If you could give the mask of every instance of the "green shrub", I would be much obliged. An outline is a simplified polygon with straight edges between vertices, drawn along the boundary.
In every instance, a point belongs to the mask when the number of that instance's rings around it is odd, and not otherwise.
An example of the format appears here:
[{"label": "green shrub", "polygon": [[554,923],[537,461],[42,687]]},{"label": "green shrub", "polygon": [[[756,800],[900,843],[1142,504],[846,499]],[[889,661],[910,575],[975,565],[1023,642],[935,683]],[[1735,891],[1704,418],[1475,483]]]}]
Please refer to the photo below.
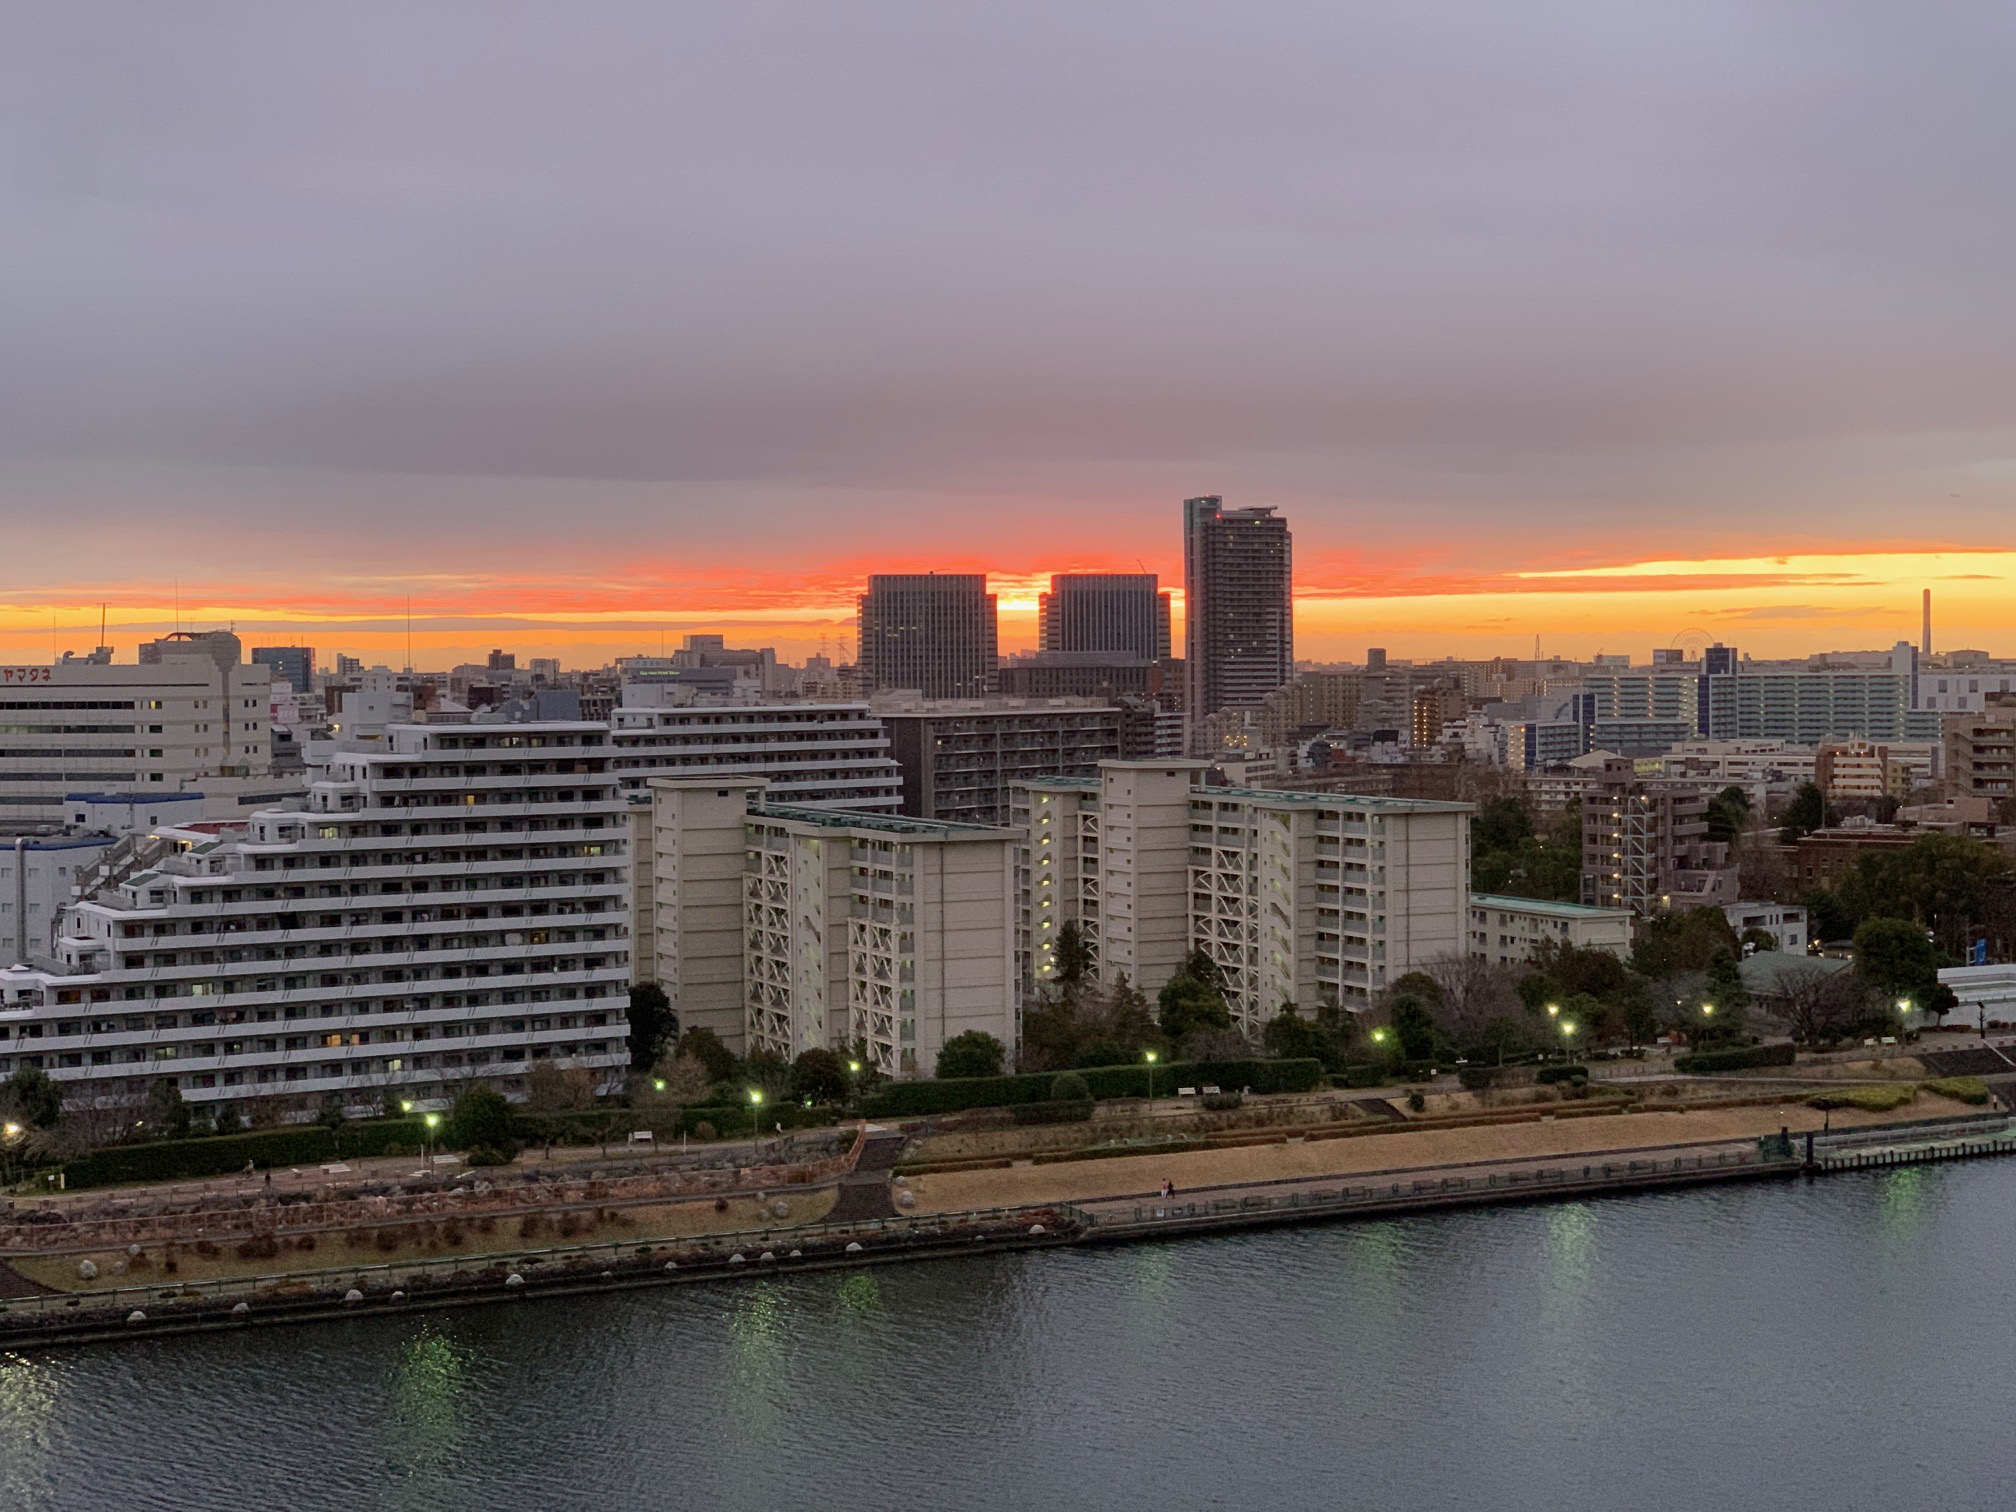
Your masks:
[{"label": "green shrub", "polygon": [[1987,1104],[1990,1099],[1990,1091],[1983,1078],[1967,1076],[1937,1079],[1925,1082],[1926,1089],[1939,1095],[1971,1105],[1978,1106]]},{"label": "green shrub", "polygon": [[1409,1091],[1406,1101],[1410,1110],[1418,1113],[1424,1111],[1426,1106],[1424,1095],[1419,1089]]},{"label": "green shrub", "polygon": [[193,1179],[242,1171],[249,1161],[256,1169],[314,1165],[379,1155],[396,1145],[418,1148],[425,1127],[418,1118],[347,1123],[334,1130],[319,1123],[249,1133],[111,1147],[69,1163],[64,1169],[64,1183],[72,1189],[145,1182]]},{"label": "green shrub", "polygon": [[1217,1112],[1235,1111],[1244,1105],[1244,1093],[1237,1091],[1222,1091],[1215,1094],[1207,1094],[1202,1099],[1204,1108],[1208,1111]]},{"label": "green shrub", "polygon": [[1548,1065],[1540,1068],[1536,1075],[1536,1082],[1542,1085],[1550,1085],[1565,1082],[1587,1081],[1589,1076],[1588,1067],[1580,1065]]},{"label": "green shrub", "polygon": [[1852,1108],[1875,1113],[1889,1112],[1913,1102],[1917,1093],[1915,1087],[1897,1084],[1855,1086],[1809,1098],[1809,1106],[1824,1109]]},{"label": "green shrub", "polygon": [[1331,1078],[1333,1084],[1352,1089],[1372,1088],[1384,1084],[1387,1078],[1386,1066],[1376,1063],[1348,1064],[1341,1073]]},{"label": "green shrub", "polygon": [[1050,1100],[1060,1102],[1092,1102],[1092,1094],[1086,1078],[1076,1071],[1068,1071],[1054,1076],[1049,1085]]},{"label": "green shrub", "polygon": [[1793,1065],[1795,1057],[1795,1046],[1787,1043],[1706,1051],[1678,1057],[1674,1063],[1675,1070],[1683,1074],[1696,1074]]},{"label": "green shrub", "polygon": [[1480,1091],[1491,1087],[1497,1079],[1497,1068],[1488,1066],[1466,1065],[1458,1069],[1459,1084],[1465,1089],[1471,1091]]}]

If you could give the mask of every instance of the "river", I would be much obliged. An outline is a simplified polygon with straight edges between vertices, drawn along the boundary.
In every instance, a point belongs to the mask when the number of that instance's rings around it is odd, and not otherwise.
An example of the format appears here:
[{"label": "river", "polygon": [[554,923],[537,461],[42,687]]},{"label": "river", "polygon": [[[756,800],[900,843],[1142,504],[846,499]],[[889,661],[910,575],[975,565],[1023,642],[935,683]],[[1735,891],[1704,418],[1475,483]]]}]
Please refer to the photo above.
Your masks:
[{"label": "river", "polygon": [[0,1361],[0,1509],[98,1509],[493,1509],[892,1509],[1504,1509],[1972,1509],[2006,1499],[2016,1360],[2016,1162],[1989,1162],[1218,1237],[1124,1248],[1053,1251],[181,1339],[144,1340]]}]

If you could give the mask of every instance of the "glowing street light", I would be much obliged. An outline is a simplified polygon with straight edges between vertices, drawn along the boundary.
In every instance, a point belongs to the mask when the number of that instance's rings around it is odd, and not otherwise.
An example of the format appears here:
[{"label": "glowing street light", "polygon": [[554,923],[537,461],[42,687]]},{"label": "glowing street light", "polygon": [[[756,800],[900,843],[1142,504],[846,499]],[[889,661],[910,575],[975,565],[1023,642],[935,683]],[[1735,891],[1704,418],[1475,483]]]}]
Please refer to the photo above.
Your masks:
[{"label": "glowing street light", "polygon": [[1371,1039],[1376,1044],[1383,1044],[1387,1037],[1387,1031],[1383,1028],[1374,1028],[1371,1033]]},{"label": "glowing street light", "polygon": [[423,1164],[431,1170],[431,1139],[441,1123],[441,1115],[431,1112],[425,1115],[423,1122],[424,1126],[423,1141]]},{"label": "glowing street light", "polygon": [[1550,1018],[1558,1017],[1560,1013],[1559,1005],[1554,1003],[1550,1003],[1546,1005],[1546,1012]]},{"label": "glowing street light", "polygon": [[1144,1060],[1147,1066],[1148,1082],[1148,1104],[1151,1112],[1153,1105],[1153,1082],[1155,1066],[1158,1059],[1158,1054],[1154,1049],[1144,1050]]},{"label": "glowing street light", "polygon": [[752,1088],[748,1093],[752,1111],[752,1142],[759,1137],[760,1131],[758,1120],[759,1111],[764,1099],[764,1094],[760,1089]]},{"label": "glowing street light", "polygon": [[667,1089],[667,1082],[662,1078],[654,1078],[652,1084],[655,1091],[662,1093]]},{"label": "glowing street light", "polygon": [[9,1120],[0,1131],[6,1139],[11,1140],[18,1138],[23,1132],[23,1125]]}]

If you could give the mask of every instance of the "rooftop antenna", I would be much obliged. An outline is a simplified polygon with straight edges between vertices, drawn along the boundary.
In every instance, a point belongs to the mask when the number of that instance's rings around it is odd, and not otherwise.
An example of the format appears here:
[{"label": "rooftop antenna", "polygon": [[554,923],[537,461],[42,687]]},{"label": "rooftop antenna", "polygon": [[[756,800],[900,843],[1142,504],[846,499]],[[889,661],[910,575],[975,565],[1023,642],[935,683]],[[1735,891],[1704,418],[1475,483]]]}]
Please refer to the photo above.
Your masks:
[{"label": "rooftop antenna", "polygon": [[1932,592],[1929,587],[1923,590],[1922,615],[1921,655],[1928,657],[1932,654]]},{"label": "rooftop antenna", "polygon": [[409,675],[413,672],[412,646],[412,609],[411,596],[409,592],[406,602],[405,672]]},{"label": "rooftop antenna", "polygon": [[107,604],[101,601],[101,629],[97,644],[102,650],[106,645],[106,626]]}]

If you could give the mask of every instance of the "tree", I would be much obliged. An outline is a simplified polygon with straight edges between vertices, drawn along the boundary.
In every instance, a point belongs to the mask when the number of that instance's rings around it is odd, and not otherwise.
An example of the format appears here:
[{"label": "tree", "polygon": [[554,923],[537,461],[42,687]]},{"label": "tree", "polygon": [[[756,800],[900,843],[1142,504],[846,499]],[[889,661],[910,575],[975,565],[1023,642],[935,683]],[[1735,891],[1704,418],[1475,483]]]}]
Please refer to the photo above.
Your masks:
[{"label": "tree", "polygon": [[1811,781],[1800,786],[1781,817],[1780,841],[1786,845],[1793,845],[1801,836],[1824,827],[1827,821],[1826,800],[1820,788]]},{"label": "tree", "polygon": [[37,1129],[53,1129],[61,1117],[63,1100],[60,1088],[40,1067],[24,1065],[0,1089],[0,1106],[26,1124]]},{"label": "tree", "polygon": [[1745,953],[1760,952],[1776,952],[1779,948],[1778,936],[1756,925],[1745,928],[1740,937],[1739,944]]},{"label": "tree", "polygon": [[1907,1001],[1918,1007],[1928,1007],[1939,984],[1937,973],[1943,959],[1921,926],[1904,919],[1875,917],[1864,922],[1854,934],[1855,971],[1889,1002]]},{"label": "tree", "polygon": [[1394,1002],[1390,1013],[1391,1023],[1401,1057],[1409,1061],[1430,1061],[1438,1058],[1439,1040],[1434,1021],[1427,1007],[1415,999],[1403,996]]},{"label": "tree", "polygon": [[593,1075],[585,1067],[565,1066],[548,1057],[533,1062],[526,1078],[526,1108],[534,1114],[551,1114],[583,1110],[592,1107],[596,1101]]},{"label": "tree", "polygon": [[945,1042],[938,1054],[935,1075],[940,1078],[990,1077],[1002,1075],[1006,1049],[997,1038],[983,1031],[968,1030]]},{"label": "tree", "polygon": [[626,1040],[633,1072],[643,1072],[655,1064],[678,1035],[678,1019],[663,988],[653,983],[641,983],[630,987],[627,1011],[629,1030]]},{"label": "tree", "polygon": [[478,1083],[466,1088],[457,1098],[450,1112],[443,1135],[443,1144],[451,1148],[479,1152],[507,1161],[517,1153],[518,1145],[512,1134],[512,1113],[510,1105],[503,1095],[484,1084]]},{"label": "tree", "polygon": [[839,1055],[828,1049],[815,1047],[802,1052],[792,1064],[791,1091],[795,1099],[816,1104],[837,1104],[846,1100],[850,1084],[846,1063]]},{"label": "tree", "polygon": [[1542,834],[1537,831],[1530,812],[1521,799],[1500,796],[1484,804],[1472,826],[1472,886],[1475,891],[1566,901],[1579,897],[1581,858],[1579,807]]},{"label": "tree", "polygon": [[789,1095],[792,1090],[792,1065],[780,1053],[759,1049],[748,1056],[741,1066],[743,1079],[763,1091],[767,1098],[775,1098]]},{"label": "tree", "polygon": [[1158,1019],[1160,1031],[1173,1044],[1179,1045],[1193,1033],[1231,1028],[1231,1017],[1222,995],[1216,986],[1189,974],[1187,969],[1167,981],[1158,996]]},{"label": "tree", "polygon": [[1829,1043],[1852,1035],[1871,1020],[1876,993],[1866,980],[1849,971],[1829,970],[1822,962],[1814,961],[1796,965],[1778,974],[1765,1008],[1797,1041],[1808,1044]]},{"label": "tree", "polygon": [[147,1092],[143,1118],[149,1132],[156,1138],[182,1138],[189,1134],[192,1120],[190,1110],[174,1080],[164,1077],[151,1084]]},{"label": "tree", "polygon": [[694,1057],[705,1067],[711,1083],[735,1079],[740,1068],[736,1057],[721,1041],[712,1029],[696,1027],[686,1031],[677,1042],[678,1055]]},{"label": "tree", "polygon": [[1329,1025],[1302,1017],[1294,1002],[1284,1002],[1277,1014],[1262,1030],[1262,1042],[1269,1055],[1282,1059],[1316,1059],[1330,1072],[1342,1068],[1344,1047],[1341,1035]]},{"label": "tree", "polygon": [[675,1110],[701,1102],[706,1096],[712,1081],[703,1062],[696,1056],[673,1053],[661,1057],[639,1095],[646,1103],[668,1107]]},{"label": "tree", "polygon": [[1077,987],[1091,969],[1091,952],[1080,926],[1076,920],[1066,920],[1059,930],[1053,952],[1053,977],[1066,987]]},{"label": "tree", "polygon": [[1751,805],[1747,793],[1740,787],[1732,785],[1724,788],[1710,799],[1706,813],[1707,837],[1711,842],[1718,842],[1731,846],[1732,853],[1740,842],[1748,823]]},{"label": "tree", "polygon": [[1685,912],[1655,915],[1640,922],[1630,966],[1641,975],[1655,979],[1686,971],[1705,971],[1717,954],[1737,955],[1740,949],[1735,932],[1720,908],[1703,905]]}]

